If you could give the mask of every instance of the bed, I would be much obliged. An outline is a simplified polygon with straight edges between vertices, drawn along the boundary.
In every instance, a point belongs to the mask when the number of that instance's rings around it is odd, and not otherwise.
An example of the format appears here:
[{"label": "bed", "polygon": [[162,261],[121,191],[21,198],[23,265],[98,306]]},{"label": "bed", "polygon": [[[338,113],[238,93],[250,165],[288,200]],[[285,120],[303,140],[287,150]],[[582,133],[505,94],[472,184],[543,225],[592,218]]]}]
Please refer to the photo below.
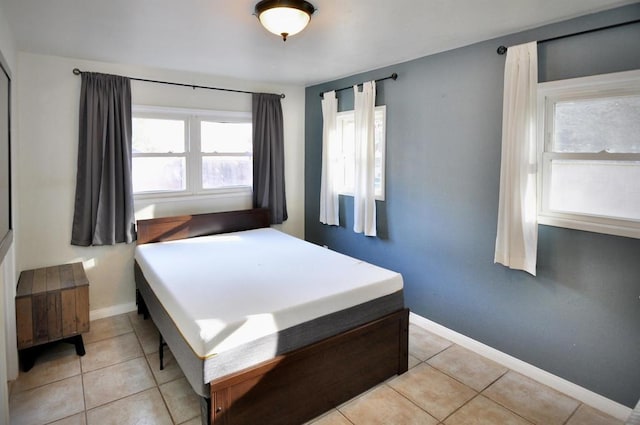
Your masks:
[{"label": "bed", "polygon": [[148,313],[168,346],[195,392],[201,397],[202,423],[216,425],[271,424],[301,424],[344,402],[394,375],[404,373],[408,366],[408,310],[404,308],[402,278],[399,274],[303,241],[270,228],[268,211],[263,209],[141,220],[137,222],[138,239],[135,256],[135,277],[139,310]]}]

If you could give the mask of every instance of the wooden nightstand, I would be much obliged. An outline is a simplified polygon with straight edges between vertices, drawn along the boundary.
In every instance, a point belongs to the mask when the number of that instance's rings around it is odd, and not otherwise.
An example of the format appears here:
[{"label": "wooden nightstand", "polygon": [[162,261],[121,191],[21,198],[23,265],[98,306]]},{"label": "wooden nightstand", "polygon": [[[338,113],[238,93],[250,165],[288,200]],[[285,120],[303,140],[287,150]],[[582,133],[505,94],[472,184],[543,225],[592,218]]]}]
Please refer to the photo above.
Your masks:
[{"label": "wooden nightstand", "polygon": [[17,288],[16,303],[17,345],[23,371],[29,370],[33,365],[38,351],[34,349],[46,343],[61,340],[67,340],[75,345],[77,355],[85,355],[82,333],[89,331],[89,282],[86,276],[82,263],[74,263],[23,271],[20,275]]}]

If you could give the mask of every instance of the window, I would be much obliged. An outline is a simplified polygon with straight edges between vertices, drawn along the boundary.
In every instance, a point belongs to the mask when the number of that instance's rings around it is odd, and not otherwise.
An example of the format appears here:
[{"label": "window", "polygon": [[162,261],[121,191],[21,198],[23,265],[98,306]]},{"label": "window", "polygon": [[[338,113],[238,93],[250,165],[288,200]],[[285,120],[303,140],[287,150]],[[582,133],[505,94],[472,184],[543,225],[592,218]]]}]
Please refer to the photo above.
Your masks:
[{"label": "window", "polygon": [[251,113],[245,113],[206,111],[196,111],[147,107],[133,107],[133,170],[132,174],[134,194],[138,196],[153,196],[198,195],[234,191],[246,192],[251,190],[252,182],[252,130]]},{"label": "window", "polygon": [[208,121],[200,120],[200,149],[202,156],[202,189],[216,189],[228,187],[252,187],[252,122],[232,122]]},{"label": "window", "polygon": [[[336,177],[337,185],[340,194],[349,195],[354,195],[355,163],[355,112],[353,110],[337,113],[337,138],[339,157],[339,165],[337,168]],[[384,194],[385,183],[384,179],[386,118],[386,105],[375,107],[375,167],[374,184],[376,200],[384,200],[385,192]]]},{"label": "window", "polygon": [[628,72],[539,84],[538,98],[539,104],[540,170],[539,174],[538,219],[540,223],[577,229],[640,238],[640,71]]}]

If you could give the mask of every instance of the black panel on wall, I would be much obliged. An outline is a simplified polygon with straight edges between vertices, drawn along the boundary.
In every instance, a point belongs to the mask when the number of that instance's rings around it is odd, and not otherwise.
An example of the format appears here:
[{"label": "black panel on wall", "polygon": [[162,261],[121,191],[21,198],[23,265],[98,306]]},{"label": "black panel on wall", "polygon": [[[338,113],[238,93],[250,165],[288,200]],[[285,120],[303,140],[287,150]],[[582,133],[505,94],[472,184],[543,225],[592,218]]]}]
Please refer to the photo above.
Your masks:
[{"label": "black panel on wall", "polygon": [[10,95],[11,81],[7,66],[0,54],[0,263],[2,263],[12,241],[11,203],[11,160],[10,137],[10,104],[11,100]]}]

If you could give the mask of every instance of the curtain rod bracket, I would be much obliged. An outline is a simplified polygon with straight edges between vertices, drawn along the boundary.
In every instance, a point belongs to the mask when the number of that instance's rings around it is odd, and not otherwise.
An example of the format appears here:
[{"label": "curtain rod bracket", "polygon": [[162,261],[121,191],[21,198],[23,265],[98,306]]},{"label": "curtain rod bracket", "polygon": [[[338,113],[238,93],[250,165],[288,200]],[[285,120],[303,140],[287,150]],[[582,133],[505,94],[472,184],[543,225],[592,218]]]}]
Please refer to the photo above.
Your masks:
[{"label": "curtain rod bracket", "polygon": [[[394,72],[390,76],[374,80],[377,83],[388,79],[397,80],[398,76],[398,74]],[[336,91],[336,92],[345,90],[350,89],[353,87],[351,86],[349,87],[345,87],[333,90]],[[318,95],[322,98],[324,93],[325,92],[322,92]]]}]

